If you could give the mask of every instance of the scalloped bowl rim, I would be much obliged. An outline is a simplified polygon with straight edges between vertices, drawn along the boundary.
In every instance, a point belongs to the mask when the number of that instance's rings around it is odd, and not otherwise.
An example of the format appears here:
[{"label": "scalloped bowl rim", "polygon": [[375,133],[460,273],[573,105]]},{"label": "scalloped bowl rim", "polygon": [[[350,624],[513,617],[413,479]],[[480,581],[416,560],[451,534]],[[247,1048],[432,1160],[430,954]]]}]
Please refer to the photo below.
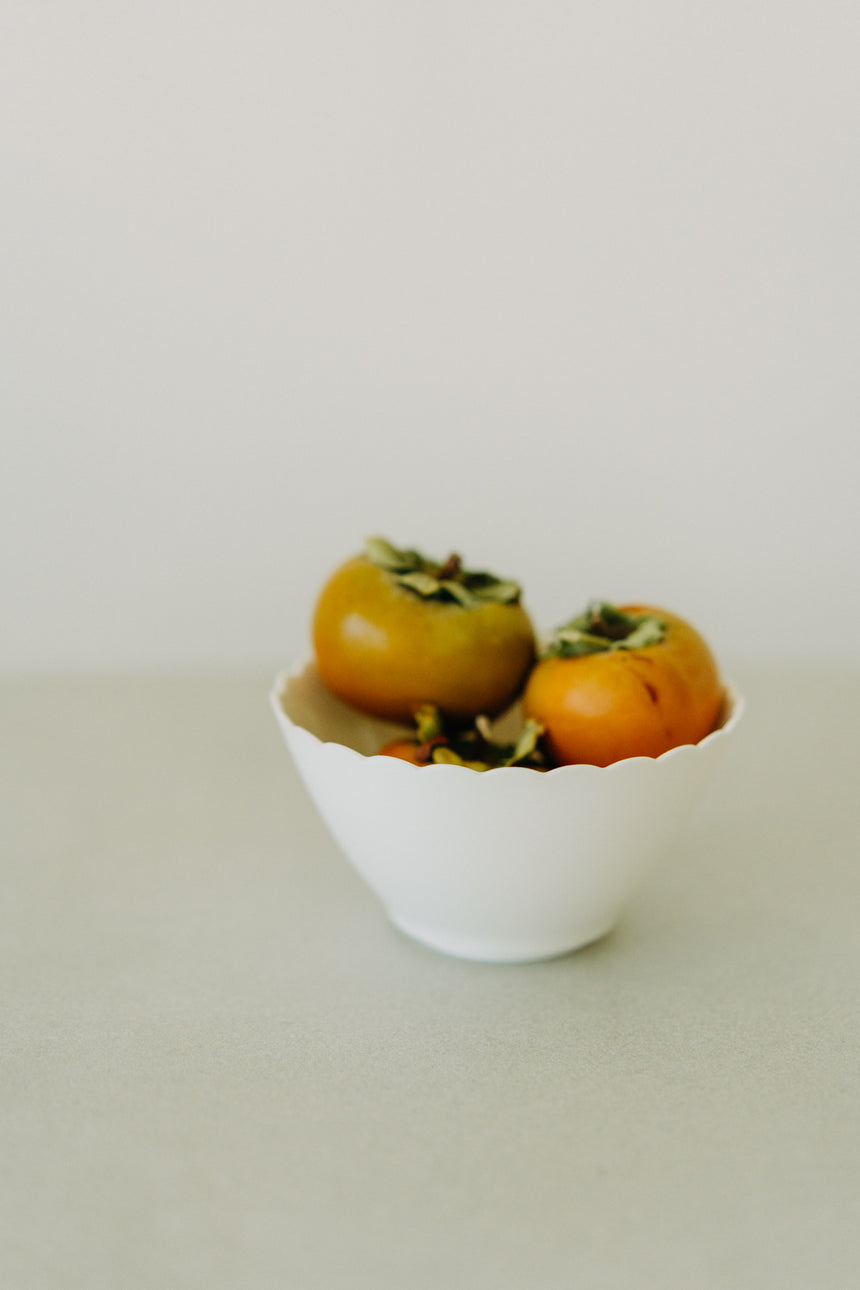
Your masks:
[{"label": "scalloped bowl rim", "polygon": [[[518,766],[498,767],[477,774],[468,767],[447,763],[433,763],[421,766],[379,753],[365,754],[340,741],[321,738],[289,716],[283,702],[289,683],[302,677],[315,664],[312,656],[306,656],[291,667],[277,674],[269,695],[276,717],[309,743],[341,750],[351,758],[370,763],[376,760],[388,767],[395,765],[403,767],[406,773],[467,773],[477,782],[500,775],[528,775],[537,780],[552,777],[600,773],[604,775],[635,763],[662,764],[697,749],[703,749],[732,732],[741,720],[745,707],[745,700],[734,683],[728,679],[723,682],[724,702],[722,718],[719,725],[696,744],[686,743],[677,745],[655,758],[641,755],[617,760],[604,768],[587,762],[557,766],[537,775],[533,769]],[[356,715],[365,715],[354,709]]]}]

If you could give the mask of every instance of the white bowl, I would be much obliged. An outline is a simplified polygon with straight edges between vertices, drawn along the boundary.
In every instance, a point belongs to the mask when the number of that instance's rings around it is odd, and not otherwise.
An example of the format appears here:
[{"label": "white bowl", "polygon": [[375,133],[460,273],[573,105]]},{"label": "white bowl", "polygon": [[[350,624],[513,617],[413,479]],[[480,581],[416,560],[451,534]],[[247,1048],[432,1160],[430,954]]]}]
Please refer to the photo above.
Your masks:
[{"label": "white bowl", "polygon": [[727,686],[725,709],[719,727],[698,744],[677,747],[657,758],[628,758],[604,768],[587,765],[565,766],[543,773],[517,766],[478,772],[458,765],[434,764],[422,768],[375,752],[404,728],[368,718],[335,698],[324,686],[310,661],[278,677],[270,695],[276,718],[302,778],[329,829],[359,874],[378,896],[392,922],[405,933],[440,951],[463,958],[496,962],[520,962],[558,956],[600,938],[613,927],[640,878],[671,840],[701,793],[742,714],[743,702],[732,686]]}]

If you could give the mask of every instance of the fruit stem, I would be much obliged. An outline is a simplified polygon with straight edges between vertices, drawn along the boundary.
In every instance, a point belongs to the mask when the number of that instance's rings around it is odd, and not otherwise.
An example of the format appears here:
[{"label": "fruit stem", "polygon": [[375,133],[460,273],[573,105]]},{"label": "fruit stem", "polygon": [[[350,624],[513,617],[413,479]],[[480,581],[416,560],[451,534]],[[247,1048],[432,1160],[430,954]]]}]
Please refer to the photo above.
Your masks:
[{"label": "fruit stem", "polygon": [[455,580],[458,576],[461,570],[462,563],[461,558],[458,553],[451,553],[443,564],[439,566],[435,576],[438,581],[449,580]]}]

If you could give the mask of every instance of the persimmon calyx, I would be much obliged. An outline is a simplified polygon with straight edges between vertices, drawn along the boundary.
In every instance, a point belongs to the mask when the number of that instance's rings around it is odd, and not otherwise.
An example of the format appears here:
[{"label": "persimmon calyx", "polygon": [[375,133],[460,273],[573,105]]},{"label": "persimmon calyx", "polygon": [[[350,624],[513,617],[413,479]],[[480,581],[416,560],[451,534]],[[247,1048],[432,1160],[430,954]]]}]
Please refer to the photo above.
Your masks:
[{"label": "persimmon calyx", "polygon": [[443,562],[430,560],[414,549],[398,549],[382,537],[371,537],[365,542],[364,555],[371,563],[391,574],[398,584],[421,598],[454,602],[469,610],[486,603],[515,604],[521,597],[521,585],[511,580],[498,578],[488,572],[464,570],[459,554],[453,553]]},{"label": "persimmon calyx", "polygon": [[419,764],[454,764],[480,771],[509,766],[523,766],[534,769],[547,769],[547,761],[539,742],[546,728],[534,719],[527,719],[517,741],[509,744],[500,743],[493,739],[489,718],[480,715],[471,727],[447,733],[444,718],[435,705],[423,704],[415,713],[417,743],[416,756]]},{"label": "persimmon calyx", "polygon": [[625,613],[609,603],[595,600],[590,603],[585,612],[572,619],[555,630],[541,653],[542,658],[573,658],[596,653],[641,649],[662,642],[666,633],[666,624],[658,615]]},{"label": "persimmon calyx", "polygon": [[439,710],[435,705],[429,703],[421,705],[415,712],[414,717],[417,741],[422,745],[444,736],[444,724]]},{"label": "persimmon calyx", "polygon": [[505,759],[500,763],[505,766],[537,764],[543,766],[547,765],[540,746],[540,738],[546,732],[543,724],[528,717],[516,742]]}]

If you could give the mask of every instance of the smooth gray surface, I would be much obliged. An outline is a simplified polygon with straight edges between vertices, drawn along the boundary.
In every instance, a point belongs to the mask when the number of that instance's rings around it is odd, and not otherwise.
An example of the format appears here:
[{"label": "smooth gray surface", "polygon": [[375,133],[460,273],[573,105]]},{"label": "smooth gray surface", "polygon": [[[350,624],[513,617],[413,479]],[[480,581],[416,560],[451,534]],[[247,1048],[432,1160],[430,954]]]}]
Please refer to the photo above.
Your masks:
[{"label": "smooth gray surface", "polygon": [[461,963],[428,951],[392,930],[331,843],[300,788],[266,705],[267,678],[24,683],[2,689],[2,1136],[0,1284],[10,1290],[232,1290],[520,1288],[706,1290],[740,1286],[843,1290],[858,1284],[860,1169],[858,1070],[860,840],[856,800],[860,678],[808,674],[739,676],[750,702],[746,722],[707,801],[612,937],[561,960],[514,968]]}]

